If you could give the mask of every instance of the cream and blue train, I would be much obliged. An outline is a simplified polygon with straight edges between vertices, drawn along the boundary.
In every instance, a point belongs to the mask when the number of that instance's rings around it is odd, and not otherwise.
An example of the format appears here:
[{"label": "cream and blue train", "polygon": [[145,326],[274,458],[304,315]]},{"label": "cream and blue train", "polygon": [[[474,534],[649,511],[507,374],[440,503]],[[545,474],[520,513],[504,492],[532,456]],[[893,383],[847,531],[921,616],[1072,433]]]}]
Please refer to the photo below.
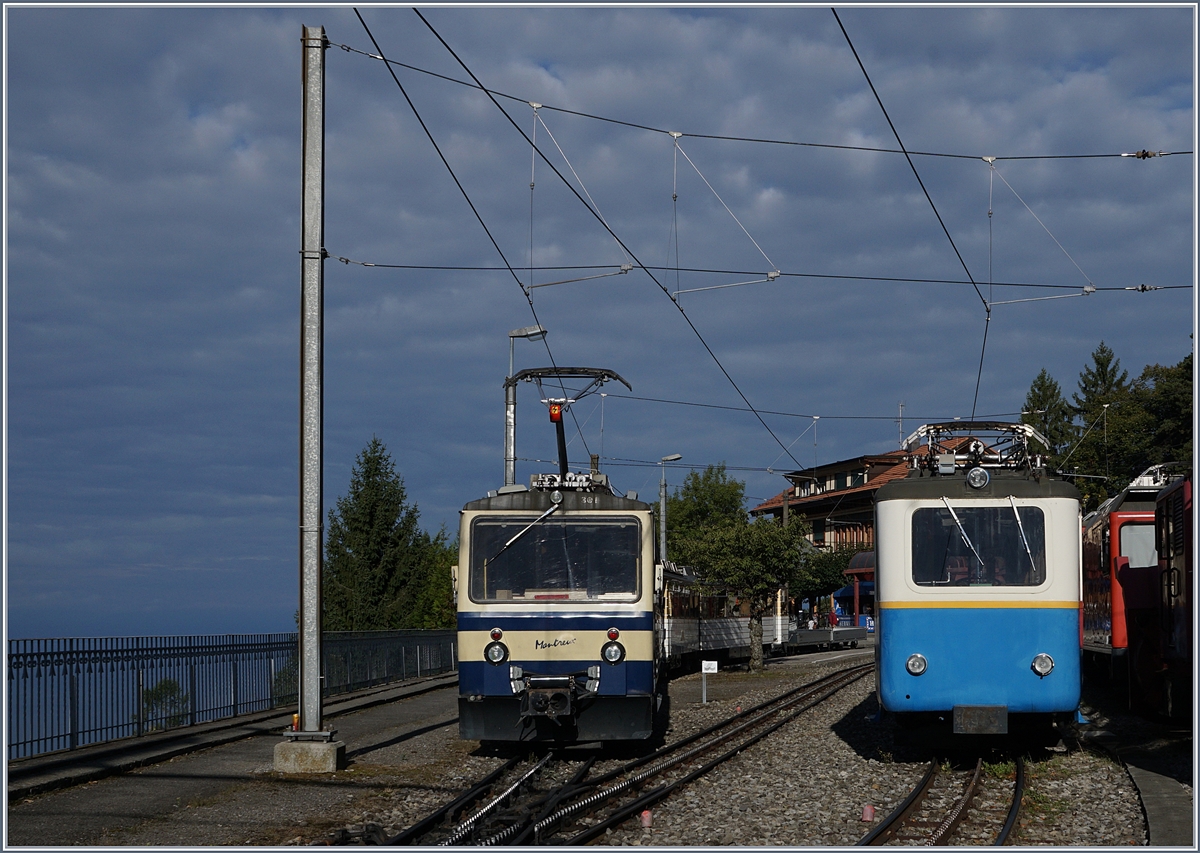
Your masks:
[{"label": "cream and blue train", "polygon": [[603,474],[535,475],[531,488],[508,486],[466,505],[461,514],[460,563],[455,572],[459,649],[459,716],[461,737],[472,740],[577,742],[611,740],[643,740],[651,736],[656,711],[665,693],[665,673],[660,670],[662,574],[656,567],[653,519],[650,504],[613,494]]},{"label": "cream and blue train", "polygon": [[1042,459],[1030,450],[1031,439],[1045,442],[1032,428],[1022,424],[953,422],[923,426],[904,442],[912,463],[908,476],[882,485],[876,495],[877,690],[881,708],[906,721],[939,718],[951,723],[955,733],[1005,733],[1025,722],[1070,718],[1078,709],[1080,694],[1081,513],[1079,493],[1073,485],[1049,476]]}]

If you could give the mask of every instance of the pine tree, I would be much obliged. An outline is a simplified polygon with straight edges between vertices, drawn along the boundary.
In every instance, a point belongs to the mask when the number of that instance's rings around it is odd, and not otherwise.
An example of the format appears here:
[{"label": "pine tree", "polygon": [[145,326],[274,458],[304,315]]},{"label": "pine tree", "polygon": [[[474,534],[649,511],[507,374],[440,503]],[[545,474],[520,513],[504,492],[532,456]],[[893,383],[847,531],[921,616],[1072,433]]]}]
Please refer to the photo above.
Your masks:
[{"label": "pine tree", "polygon": [[375,436],[356,458],[347,495],[337,500],[336,509],[329,512],[322,588],[325,631],[356,631],[395,629],[416,618],[417,583],[424,578],[426,566],[433,554],[433,540],[418,527],[418,509],[408,504],[404,484],[382,442]]},{"label": "pine tree", "polygon": [[1129,389],[1128,371],[1121,369],[1120,362],[1111,349],[1102,340],[1092,355],[1092,363],[1079,374],[1078,391],[1072,395],[1074,413],[1085,419],[1085,427],[1092,422],[1105,403],[1112,404],[1122,399]]},{"label": "pine tree", "polygon": [[1130,398],[1131,388],[1126,370],[1121,369],[1120,361],[1102,340],[1092,355],[1092,362],[1079,374],[1078,389],[1072,396],[1072,410],[1079,420],[1078,429],[1081,437],[1063,460],[1068,470],[1084,475],[1077,483],[1083,497],[1085,509],[1090,510],[1125,486],[1132,475],[1126,472],[1128,461],[1137,455],[1136,445],[1140,439],[1140,417]]},{"label": "pine tree", "polygon": [[1072,424],[1072,410],[1063,397],[1059,385],[1043,367],[1032,383],[1024,403],[1021,419],[1023,423],[1033,426],[1049,443],[1048,447],[1042,448],[1048,455],[1050,468],[1056,467],[1059,455],[1069,449],[1075,434]]}]

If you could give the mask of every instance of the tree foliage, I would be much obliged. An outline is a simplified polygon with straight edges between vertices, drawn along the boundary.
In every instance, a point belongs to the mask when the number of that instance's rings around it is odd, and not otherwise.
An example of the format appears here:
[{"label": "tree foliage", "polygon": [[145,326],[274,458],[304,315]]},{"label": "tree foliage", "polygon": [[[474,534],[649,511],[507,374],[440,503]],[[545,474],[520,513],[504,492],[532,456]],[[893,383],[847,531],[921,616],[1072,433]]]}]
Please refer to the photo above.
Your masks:
[{"label": "tree foliage", "polygon": [[453,562],[457,547],[448,543],[444,529],[433,537],[420,528],[418,508],[408,502],[404,484],[382,442],[375,436],[356,457],[347,494],[337,500],[336,509],[329,512],[322,586],[324,631],[356,631],[453,626],[453,604],[450,598],[449,567]]},{"label": "tree foliage", "polygon": [[681,486],[667,498],[667,534],[668,554],[674,555],[676,545],[683,540],[696,537],[709,528],[746,523],[747,514],[744,508],[744,483],[728,476],[724,463],[707,466],[703,472],[690,471]]},{"label": "tree foliage", "polygon": [[792,592],[798,600],[805,597],[810,598],[829,594],[847,585],[848,581],[845,572],[852,558],[861,549],[854,547],[844,547],[822,551],[814,549],[806,555],[801,576]]},{"label": "tree foliage", "polygon": [[1190,353],[1175,366],[1149,365],[1132,381],[1111,348],[1102,341],[1091,356],[1091,361],[1079,375],[1077,388],[1065,412],[1055,404],[1056,384],[1043,369],[1030,387],[1022,420],[1035,426],[1055,445],[1060,435],[1070,438],[1051,453],[1051,466],[1077,475],[1086,510],[1094,509],[1100,502],[1120,491],[1135,477],[1151,465],[1167,462],[1191,463],[1192,453],[1193,357]]},{"label": "tree foliage", "polygon": [[1047,454],[1050,467],[1056,467],[1060,454],[1070,447],[1074,434],[1072,426],[1072,410],[1062,395],[1060,385],[1043,368],[1033,382],[1024,402],[1021,421],[1035,428],[1050,444],[1039,449]]},{"label": "tree foliage", "polygon": [[779,590],[800,583],[804,550],[811,547],[805,540],[807,524],[798,518],[785,526],[771,518],[760,518],[750,523],[744,507],[744,483],[728,476],[724,464],[708,467],[702,472],[691,472],[680,487],[668,499],[668,552],[675,561],[693,568],[701,582],[711,589],[724,591],[748,604],[751,640],[751,669],[762,670],[762,616]]},{"label": "tree foliage", "polygon": [[762,670],[762,617],[780,589],[791,586],[795,581],[801,565],[805,526],[798,519],[785,526],[774,519],[761,517],[750,523],[743,521],[712,525],[680,541],[679,554],[681,561],[695,569],[699,578],[706,586],[727,591],[749,604],[751,647],[751,670]]}]

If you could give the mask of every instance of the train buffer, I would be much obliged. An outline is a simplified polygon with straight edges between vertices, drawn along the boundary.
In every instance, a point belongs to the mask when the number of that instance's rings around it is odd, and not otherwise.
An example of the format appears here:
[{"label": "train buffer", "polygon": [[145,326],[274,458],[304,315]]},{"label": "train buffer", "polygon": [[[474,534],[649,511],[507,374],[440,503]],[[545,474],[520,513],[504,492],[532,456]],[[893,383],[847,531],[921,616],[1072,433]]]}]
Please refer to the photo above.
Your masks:
[{"label": "train buffer", "polygon": [[868,632],[866,627],[848,627],[805,629],[791,630],[787,644],[798,647],[839,648],[855,648],[867,638]]}]

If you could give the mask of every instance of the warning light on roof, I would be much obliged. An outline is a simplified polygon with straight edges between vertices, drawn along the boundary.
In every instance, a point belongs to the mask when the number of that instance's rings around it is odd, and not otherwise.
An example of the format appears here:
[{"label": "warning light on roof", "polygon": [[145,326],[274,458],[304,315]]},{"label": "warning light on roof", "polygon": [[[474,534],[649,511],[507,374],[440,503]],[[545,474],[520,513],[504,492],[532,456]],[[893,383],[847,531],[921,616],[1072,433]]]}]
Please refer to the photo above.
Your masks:
[{"label": "warning light on roof", "polygon": [[558,423],[562,421],[562,406],[559,404],[549,404],[549,414],[551,422]]}]

